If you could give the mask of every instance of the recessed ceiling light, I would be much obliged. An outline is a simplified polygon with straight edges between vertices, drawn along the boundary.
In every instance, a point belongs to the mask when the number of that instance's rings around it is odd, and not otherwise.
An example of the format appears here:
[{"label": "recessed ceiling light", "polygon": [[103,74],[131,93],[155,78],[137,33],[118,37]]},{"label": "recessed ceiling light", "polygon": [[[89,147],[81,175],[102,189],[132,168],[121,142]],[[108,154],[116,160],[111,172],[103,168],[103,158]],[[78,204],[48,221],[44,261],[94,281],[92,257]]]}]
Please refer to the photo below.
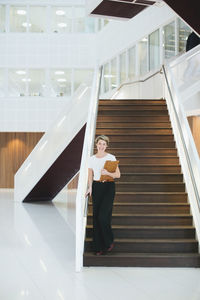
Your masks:
[{"label": "recessed ceiling light", "polygon": [[20,15],[26,15],[27,12],[24,10],[20,10],[22,9],[18,10],[17,9],[17,14]]},{"label": "recessed ceiling light", "polygon": [[67,27],[67,24],[65,23],[58,23],[57,26],[61,28],[63,28]]},{"label": "recessed ceiling light", "polygon": [[30,23],[25,22],[21,24],[23,25],[21,26],[26,27],[31,27],[33,25]]},{"label": "recessed ceiling light", "polygon": [[23,75],[26,74],[26,71],[20,70],[19,70],[15,72],[19,75]]},{"label": "recessed ceiling light", "polygon": [[56,80],[59,82],[66,82],[66,79],[64,78],[60,78]]},{"label": "recessed ceiling light", "polygon": [[65,15],[65,11],[61,10],[57,10],[56,13],[56,15],[63,16],[61,15]]},{"label": "recessed ceiling light", "polygon": [[56,76],[57,75],[61,75],[65,73],[64,71],[55,71]]},{"label": "recessed ceiling light", "polygon": [[30,82],[32,80],[29,78],[23,78],[22,81],[25,82]]}]

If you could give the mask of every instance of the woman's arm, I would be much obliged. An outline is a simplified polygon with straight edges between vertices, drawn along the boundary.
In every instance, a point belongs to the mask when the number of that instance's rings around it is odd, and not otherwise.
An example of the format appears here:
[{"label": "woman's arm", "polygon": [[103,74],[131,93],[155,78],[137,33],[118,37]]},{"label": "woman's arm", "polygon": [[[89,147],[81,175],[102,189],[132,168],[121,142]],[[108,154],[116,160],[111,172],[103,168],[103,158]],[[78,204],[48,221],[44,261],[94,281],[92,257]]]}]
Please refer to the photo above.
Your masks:
[{"label": "woman's arm", "polygon": [[115,172],[111,173],[106,170],[107,169],[102,169],[101,174],[102,175],[107,175],[113,178],[120,178],[121,174],[119,168],[120,167],[117,167]]},{"label": "woman's arm", "polygon": [[86,197],[89,193],[90,197],[92,193],[92,189],[93,177],[93,171],[90,167],[88,170],[88,189],[86,193]]}]

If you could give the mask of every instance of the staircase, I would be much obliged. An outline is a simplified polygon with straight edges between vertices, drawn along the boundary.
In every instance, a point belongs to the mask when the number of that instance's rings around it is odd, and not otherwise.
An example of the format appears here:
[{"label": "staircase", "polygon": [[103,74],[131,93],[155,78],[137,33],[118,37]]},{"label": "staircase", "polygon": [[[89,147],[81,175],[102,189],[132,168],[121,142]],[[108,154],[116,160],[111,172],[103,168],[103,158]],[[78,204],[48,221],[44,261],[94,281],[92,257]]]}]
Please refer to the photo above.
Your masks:
[{"label": "staircase", "polygon": [[120,162],[121,177],[116,183],[116,195],[113,210],[112,224],[115,240],[115,246],[111,254],[95,256],[92,250],[92,203],[89,202],[87,222],[84,259],[84,266],[161,267],[200,267],[200,256],[198,252],[198,242],[195,237],[195,231],[183,179],[165,100],[100,100],[97,122],[96,135],[104,134],[109,136],[111,141],[108,152],[114,154]]}]

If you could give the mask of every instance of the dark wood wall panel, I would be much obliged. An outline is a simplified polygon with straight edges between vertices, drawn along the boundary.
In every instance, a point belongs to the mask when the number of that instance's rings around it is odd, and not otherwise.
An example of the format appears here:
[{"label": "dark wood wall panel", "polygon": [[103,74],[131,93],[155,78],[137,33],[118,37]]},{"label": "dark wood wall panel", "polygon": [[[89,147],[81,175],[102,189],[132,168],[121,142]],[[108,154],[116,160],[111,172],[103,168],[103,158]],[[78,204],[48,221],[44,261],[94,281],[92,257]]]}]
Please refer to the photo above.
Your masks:
[{"label": "dark wood wall panel", "polygon": [[44,134],[40,132],[0,132],[0,188],[14,188],[14,175],[31,152],[42,136]]}]

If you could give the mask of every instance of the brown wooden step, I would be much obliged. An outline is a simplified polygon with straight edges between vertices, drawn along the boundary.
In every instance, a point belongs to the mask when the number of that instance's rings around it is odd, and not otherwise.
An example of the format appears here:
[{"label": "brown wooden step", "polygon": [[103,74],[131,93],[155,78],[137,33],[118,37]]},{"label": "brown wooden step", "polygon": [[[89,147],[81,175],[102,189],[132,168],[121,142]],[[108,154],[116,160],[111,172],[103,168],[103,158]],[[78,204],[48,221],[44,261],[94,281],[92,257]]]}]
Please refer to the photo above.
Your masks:
[{"label": "brown wooden step", "polygon": [[131,121],[133,122],[97,122],[97,129],[105,128],[109,129],[110,128],[171,128],[171,126],[170,122],[142,122],[135,122]]},{"label": "brown wooden step", "polygon": [[181,182],[166,182],[168,183],[162,182],[139,182],[135,183],[133,182],[129,183],[125,182],[116,182],[116,191],[123,192],[129,191],[140,192],[165,192],[185,192],[185,184]]},{"label": "brown wooden step", "polygon": [[118,109],[112,110],[99,110],[98,112],[98,116],[131,116],[133,121],[135,118],[135,116],[154,116],[154,118],[158,116],[168,116],[168,110],[156,110],[150,109],[152,110],[146,110],[142,109],[142,108],[138,110],[133,110],[135,111],[128,109],[130,108],[126,108],[126,110],[116,110]]},{"label": "brown wooden step", "polygon": [[[121,252],[126,253],[124,252],[141,253],[198,253],[198,244],[197,240],[193,239],[131,239],[119,238],[121,239],[116,239],[114,240],[115,246],[112,251],[113,253],[117,252]],[[86,252],[91,251],[93,251],[92,240],[91,238],[86,238],[85,245],[85,250]]]},{"label": "brown wooden step", "polygon": [[110,104],[122,106],[127,105],[138,104],[142,105],[141,104],[155,105],[162,104],[166,104],[166,100],[164,99],[117,99],[113,100],[109,99],[103,99],[99,100],[99,105],[112,105]]},{"label": "brown wooden step", "polygon": [[158,111],[159,113],[162,111],[167,111],[167,105],[165,104],[156,104],[152,105],[144,104],[140,104],[132,103],[128,105],[120,105],[114,104],[112,103],[111,105],[107,104],[107,105],[100,103],[99,107],[98,108],[98,113],[102,112],[103,111],[120,111],[120,112],[129,110],[134,112],[136,111],[140,111],[140,110],[144,112],[145,111]]},{"label": "brown wooden step", "polygon": [[175,174],[151,173],[147,174],[145,173],[121,173],[121,177],[120,180],[124,182],[183,182],[183,175],[181,174]]},{"label": "brown wooden step", "polygon": [[[141,134],[123,135],[111,135],[107,134],[107,135],[110,139],[110,140],[111,143],[116,142],[142,142],[147,141],[149,142],[148,146],[149,148],[153,147],[155,141],[156,142],[173,142],[174,140],[174,136],[170,134],[168,135],[150,134]],[[97,133],[96,138],[98,135]]]},{"label": "brown wooden step", "polygon": [[155,117],[155,115],[151,116],[145,115],[146,116],[141,115],[137,116],[138,115],[131,115],[127,116],[125,115],[121,116],[117,115],[118,116],[111,115],[105,116],[107,115],[98,115],[97,118],[97,122],[125,122],[123,123],[132,122],[139,122],[143,123],[148,122],[153,122],[157,123],[164,122],[169,122],[169,115],[160,115]]},{"label": "brown wooden step", "polygon": [[84,254],[83,262],[84,266],[101,266],[114,267],[112,266],[121,267],[181,267],[185,268],[192,267],[200,267],[200,255],[195,253],[190,254],[190,253],[181,254],[179,253],[162,254],[158,253],[113,253],[110,255],[105,255],[97,256],[89,252]]},{"label": "brown wooden step", "polygon": [[181,166],[178,164],[172,164],[174,165],[166,164],[155,164],[157,165],[150,164],[146,165],[148,164],[125,164],[120,162],[120,171],[123,173],[147,173],[145,174],[152,173],[181,173]]},{"label": "brown wooden step", "polygon": [[109,144],[109,147],[114,148],[123,148],[123,147],[127,149],[134,148],[175,148],[175,142],[173,141],[159,141],[159,139],[156,141],[148,141],[144,140],[140,141],[115,141],[111,140]]},{"label": "brown wooden step", "polygon": [[184,192],[129,192],[125,191],[127,192],[116,192],[115,196],[115,200],[116,202],[135,203],[182,203],[187,203],[187,194]]},{"label": "brown wooden step", "polygon": [[129,135],[127,136],[134,135],[147,135],[151,134],[154,135],[172,135],[172,129],[166,128],[127,128],[119,128],[115,127],[113,130],[113,128],[109,129],[105,128],[96,129],[96,134],[99,135],[103,134],[104,135]]},{"label": "brown wooden step", "polygon": [[[120,148],[110,148],[109,146],[108,152],[114,154],[116,157],[117,155],[124,156],[128,155],[137,156],[143,156],[141,157],[148,156],[177,156],[177,149],[171,148],[172,149],[164,148],[132,148],[128,149]],[[94,149],[94,153],[96,153],[96,149]]]},{"label": "brown wooden step", "polygon": [[[168,214],[166,215],[160,214],[114,214],[112,216],[112,224],[115,225],[126,225],[149,226],[147,225],[154,226],[177,226],[192,225],[193,220],[191,215],[185,214]],[[92,214],[88,213],[88,217],[87,219],[88,225],[92,225]]]},{"label": "brown wooden step", "polygon": [[[149,204],[145,203],[118,203],[115,201],[113,208],[113,213],[125,213],[146,214],[174,214],[178,213],[185,214],[190,213],[190,206],[189,204],[171,203],[172,204],[160,203]],[[93,205],[89,204],[88,210],[91,214],[92,212],[92,206]]]},{"label": "brown wooden step", "polygon": [[[159,239],[163,238],[170,239],[174,239],[195,238],[195,228],[192,226],[133,226],[129,225],[125,226],[119,225],[113,225],[112,227],[113,233],[115,238],[141,238],[154,239],[158,238]],[[91,225],[87,225],[86,232],[86,236],[91,238],[93,235],[93,226]]]},{"label": "brown wooden step", "polygon": [[169,157],[165,156],[166,157],[156,156],[152,156],[146,157],[148,156],[143,157],[133,156],[117,156],[118,161],[119,159],[120,164],[139,164],[137,165],[144,164],[161,164],[166,165],[170,164],[170,165],[174,164],[175,165],[179,164],[179,159],[178,157],[174,157],[170,156]]}]

